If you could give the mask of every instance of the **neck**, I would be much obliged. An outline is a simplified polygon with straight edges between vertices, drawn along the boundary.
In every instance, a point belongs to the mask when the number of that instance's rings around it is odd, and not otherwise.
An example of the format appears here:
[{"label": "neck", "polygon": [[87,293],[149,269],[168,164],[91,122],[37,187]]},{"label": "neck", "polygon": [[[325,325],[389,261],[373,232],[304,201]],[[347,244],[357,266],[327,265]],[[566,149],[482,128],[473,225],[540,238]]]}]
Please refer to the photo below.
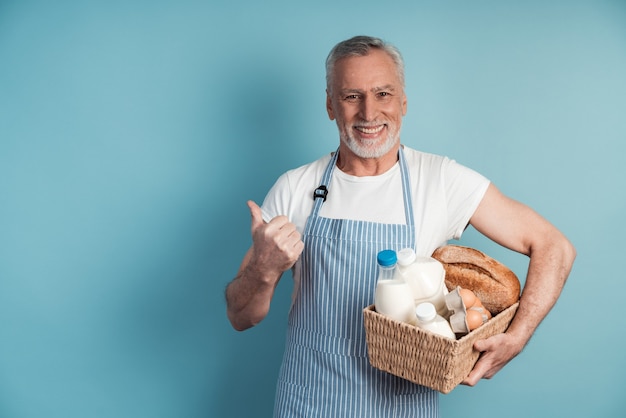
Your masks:
[{"label": "neck", "polygon": [[340,144],[339,154],[337,162],[337,167],[346,174],[362,177],[367,176],[376,176],[384,173],[393,167],[398,160],[398,156],[399,144],[395,146],[386,154],[378,158],[363,158],[359,157],[346,147]]}]

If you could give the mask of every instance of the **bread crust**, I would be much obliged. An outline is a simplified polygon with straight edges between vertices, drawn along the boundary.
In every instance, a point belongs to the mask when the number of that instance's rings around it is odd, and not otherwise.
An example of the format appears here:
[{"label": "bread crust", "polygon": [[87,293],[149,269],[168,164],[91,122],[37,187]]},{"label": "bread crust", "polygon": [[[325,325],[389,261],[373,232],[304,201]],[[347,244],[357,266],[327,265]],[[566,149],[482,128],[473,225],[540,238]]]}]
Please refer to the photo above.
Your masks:
[{"label": "bread crust", "polygon": [[480,251],[473,248],[455,245],[447,245],[436,249],[432,256],[443,264],[446,274],[445,281],[448,289],[452,290],[459,286],[473,291],[483,304],[494,316],[511,306],[519,300],[521,288],[519,280],[513,271],[501,263]]}]

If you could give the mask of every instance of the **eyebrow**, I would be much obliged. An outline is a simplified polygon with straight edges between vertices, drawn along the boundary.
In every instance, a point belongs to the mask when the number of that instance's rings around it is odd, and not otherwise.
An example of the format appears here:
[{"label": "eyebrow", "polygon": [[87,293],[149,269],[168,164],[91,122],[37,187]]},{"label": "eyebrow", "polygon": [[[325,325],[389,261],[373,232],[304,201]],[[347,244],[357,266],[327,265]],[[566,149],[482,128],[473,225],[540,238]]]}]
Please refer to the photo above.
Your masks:
[{"label": "eyebrow", "polygon": [[393,86],[395,85],[388,84],[380,87],[376,87],[371,90],[374,92],[385,91],[394,91],[397,89]]},{"label": "eyebrow", "polygon": [[[397,89],[392,84],[388,84],[386,85],[372,88],[370,92],[376,93],[382,91],[396,91]],[[342,89],[339,91],[343,94],[354,93],[363,93],[364,91],[360,89]]]}]

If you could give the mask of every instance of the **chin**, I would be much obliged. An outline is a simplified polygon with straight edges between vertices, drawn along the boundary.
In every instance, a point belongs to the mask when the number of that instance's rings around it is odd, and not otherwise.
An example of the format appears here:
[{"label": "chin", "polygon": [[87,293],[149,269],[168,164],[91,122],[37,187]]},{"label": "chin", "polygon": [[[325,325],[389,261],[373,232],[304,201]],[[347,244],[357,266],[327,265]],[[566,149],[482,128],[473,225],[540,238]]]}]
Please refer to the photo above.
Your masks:
[{"label": "chin", "polygon": [[390,152],[399,141],[399,138],[396,138],[390,135],[381,143],[364,144],[361,142],[353,138],[343,138],[342,141],[356,156],[367,159],[380,158]]}]

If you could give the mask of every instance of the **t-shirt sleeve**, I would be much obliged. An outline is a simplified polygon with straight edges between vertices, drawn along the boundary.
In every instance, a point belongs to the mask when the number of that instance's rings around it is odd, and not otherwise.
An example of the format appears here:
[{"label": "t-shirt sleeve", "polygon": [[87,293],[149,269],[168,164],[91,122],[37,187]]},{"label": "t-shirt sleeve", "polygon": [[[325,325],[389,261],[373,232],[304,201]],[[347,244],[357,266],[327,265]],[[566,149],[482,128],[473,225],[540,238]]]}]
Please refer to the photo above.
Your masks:
[{"label": "t-shirt sleeve", "polygon": [[268,222],[275,217],[281,215],[288,215],[288,210],[290,195],[290,191],[289,176],[287,172],[279,177],[266,195],[261,207],[262,209],[263,219]]},{"label": "t-shirt sleeve", "polygon": [[464,231],[486,192],[490,183],[488,179],[479,173],[448,158],[444,166],[444,174],[447,202],[449,225],[449,233],[455,239],[459,239]]},{"label": "t-shirt sleeve", "polygon": [[276,216],[286,216],[290,222],[295,224],[299,232],[303,233],[307,218],[313,207],[313,191],[319,184],[319,180],[330,158],[330,154],[312,163],[287,171],[278,178],[267,194],[261,207],[264,219],[267,223]]}]

